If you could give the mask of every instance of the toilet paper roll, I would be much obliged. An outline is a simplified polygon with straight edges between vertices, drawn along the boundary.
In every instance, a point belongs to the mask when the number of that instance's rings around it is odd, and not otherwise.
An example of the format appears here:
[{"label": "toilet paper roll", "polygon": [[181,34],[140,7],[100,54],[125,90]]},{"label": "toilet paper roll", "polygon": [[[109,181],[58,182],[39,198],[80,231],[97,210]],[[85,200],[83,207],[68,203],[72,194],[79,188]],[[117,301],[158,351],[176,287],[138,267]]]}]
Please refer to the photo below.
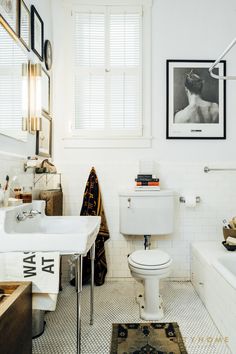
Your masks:
[{"label": "toilet paper roll", "polygon": [[196,196],[194,195],[186,195],[185,198],[185,206],[188,208],[192,208],[196,207]]}]

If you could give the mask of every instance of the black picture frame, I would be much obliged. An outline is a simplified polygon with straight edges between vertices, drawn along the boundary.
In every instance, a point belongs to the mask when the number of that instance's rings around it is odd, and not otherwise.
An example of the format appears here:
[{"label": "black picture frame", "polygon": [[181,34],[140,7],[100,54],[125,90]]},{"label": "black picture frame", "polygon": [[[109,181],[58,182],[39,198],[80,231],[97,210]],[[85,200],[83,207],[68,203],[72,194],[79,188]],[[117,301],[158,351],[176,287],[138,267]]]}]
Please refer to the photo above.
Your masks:
[{"label": "black picture frame", "polygon": [[[209,71],[210,66],[214,63],[214,60],[202,60],[168,59],[166,62],[166,139],[226,139],[226,84],[225,80],[218,80],[211,77]],[[226,76],[226,61],[222,59],[213,72]]]},{"label": "black picture frame", "polygon": [[34,5],[31,5],[31,47],[32,51],[36,54],[41,61],[43,61],[43,55],[44,35],[44,24],[41,18]]},{"label": "black picture frame", "polygon": [[18,36],[18,17],[19,7],[18,0],[9,0],[8,2],[0,4],[0,17],[3,19],[13,32],[14,34]]},{"label": "black picture frame", "polygon": [[[29,9],[25,3],[24,0],[18,0],[18,32],[19,38],[28,51],[30,51],[31,45],[31,14]],[[28,21],[26,21],[26,16],[27,14]]]},{"label": "black picture frame", "polygon": [[42,113],[42,118],[41,116],[42,122],[42,129],[41,131],[37,131],[36,136],[36,155],[46,157],[51,157],[52,153],[52,118],[48,115],[44,113]]}]

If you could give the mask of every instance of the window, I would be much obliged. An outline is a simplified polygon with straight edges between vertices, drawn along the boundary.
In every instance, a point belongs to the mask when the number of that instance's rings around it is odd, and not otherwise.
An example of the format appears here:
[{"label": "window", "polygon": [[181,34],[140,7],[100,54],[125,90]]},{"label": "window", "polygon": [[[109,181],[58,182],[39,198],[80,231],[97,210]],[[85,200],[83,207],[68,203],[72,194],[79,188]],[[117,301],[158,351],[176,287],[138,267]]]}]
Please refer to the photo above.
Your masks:
[{"label": "window", "polygon": [[23,141],[27,141],[27,133],[22,130],[22,117],[23,111],[27,106],[28,102],[27,97],[28,91],[28,87],[27,83],[28,79],[28,70],[27,57],[24,51],[15,41],[0,23],[0,43],[1,45],[0,52],[0,133]]},{"label": "window", "polygon": [[[148,2],[150,9],[150,2],[145,0],[146,4],[142,6],[142,0],[131,0],[132,5],[128,7],[129,1],[125,2],[120,7],[113,1],[106,0],[113,6],[105,6],[102,0],[102,5],[94,6],[90,0],[87,2],[92,5],[77,6],[73,8],[72,14],[73,38],[72,44],[73,60],[73,86],[72,100],[73,108],[71,126],[71,138],[76,137],[87,139],[121,139],[132,140],[137,139],[150,138],[150,68],[150,10],[148,16],[144,16],[144,8]],[[136,2],[137,6],[133,6]]]}]

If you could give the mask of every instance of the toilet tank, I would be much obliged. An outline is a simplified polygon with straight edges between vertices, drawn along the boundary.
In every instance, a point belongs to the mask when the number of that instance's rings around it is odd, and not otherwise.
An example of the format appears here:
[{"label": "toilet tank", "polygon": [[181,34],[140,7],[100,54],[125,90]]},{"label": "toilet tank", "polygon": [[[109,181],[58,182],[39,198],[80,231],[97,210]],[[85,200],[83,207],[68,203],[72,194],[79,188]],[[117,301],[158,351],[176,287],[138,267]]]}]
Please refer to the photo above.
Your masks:
[{"label": "toilet tank", "polygon": [[124,191],[119,193],[120,221],[120,233],[127,235],[155,235],[168,234],[172,233],[173,229],[174,201],[174,195],[173,191],[167,190],[163,190],[159,191]]}]

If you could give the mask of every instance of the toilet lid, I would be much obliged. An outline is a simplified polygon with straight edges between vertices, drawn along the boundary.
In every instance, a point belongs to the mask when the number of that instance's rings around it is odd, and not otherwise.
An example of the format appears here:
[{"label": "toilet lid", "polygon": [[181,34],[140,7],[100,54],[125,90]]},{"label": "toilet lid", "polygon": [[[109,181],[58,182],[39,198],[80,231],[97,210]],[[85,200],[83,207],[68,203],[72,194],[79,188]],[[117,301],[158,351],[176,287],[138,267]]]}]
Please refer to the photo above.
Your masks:
[{"label": "toilet lid", "polygon": [[154,249],[156,250],[139,250],[135,251],[129,256],[132,261],[137,264],[141,266],[148,266],[152,267],[155,266],[163,265],[167,263],[171,260],[170,256],[165,252],[160,250]]}]

